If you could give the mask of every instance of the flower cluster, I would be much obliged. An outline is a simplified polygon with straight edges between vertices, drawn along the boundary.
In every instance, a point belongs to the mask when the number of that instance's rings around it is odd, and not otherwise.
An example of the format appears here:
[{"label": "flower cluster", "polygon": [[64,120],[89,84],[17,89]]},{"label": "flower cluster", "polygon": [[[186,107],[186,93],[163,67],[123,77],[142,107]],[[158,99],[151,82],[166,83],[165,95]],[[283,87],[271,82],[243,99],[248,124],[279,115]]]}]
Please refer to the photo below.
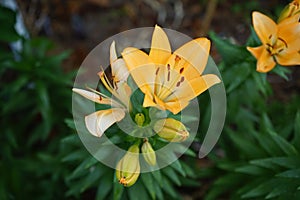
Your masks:
[{"label": "flower cluster", "polygon": [[262,43],[262,45],[258,47],[247,47],[247,48],[257,60],[257,71],[262,72],[267,72],[273,69],[276,65],[276,63],[285,66],[300,65],[300,22],[299,24],[300,16],[300,0],[294,0],[284,9],[280,16],[277,24],[271,19],[265,15],[258,12],[253,12],[253,26],[256,33]]},{"label": "flower cluster", "polygon": [[[135,105],[131,102],[131,97],[134,92],[127,80],[130,75],[143,95],[142,106],[145,109],[153,108],[158,110],[172,113],[172,117],[178,115],[183,109],[187,107],[190,101],[212,86],[220,82],[220,79],[215,74],[202,74],[207,64],[210,48],[210,41],[205,38],[197,38],[185,44],[172,53],[170,44],[167,35],[160,26],[155,26],[152,38],[151,48],[149,54],[139,49],[132,47],[125,48],[121,53],[122,58],[118,58],[115,46],[115,42],[112,42],[110,49],[111,81],[102,69],[98,74],[100,79],[104,87],[112,94],[111,98],[103,93],[90,88],[87,90],[73,88],[73,91],[94,102],[101,104],[110,105],[109,109],[97,111],[85,117],[85,123],[88,131],[93,135],[97,137],[101,137],[107,129],[115,123],[121,121],[127,114],[135,122],[136,126],[140,128],[148,125],[145,120],[150,118],[146,113],[141,112],[133,113]],[[146,137],[137,137],[135,141],[127,145],[129,147],[126,154],[122,157],[116,165],[116,176],[121,184],[128,187],[134,184],[138,178],[140,173],[140,154],[149,166],[153,166],[157,165],[154,144],[150,144],[153,139]],[[189,136],[188,128],[181,122],[169,116],[155,120],[151,129],[160,139],[169,142],[181,142],[186,140]],[[135,133],[133,130],[133,137]]]}]

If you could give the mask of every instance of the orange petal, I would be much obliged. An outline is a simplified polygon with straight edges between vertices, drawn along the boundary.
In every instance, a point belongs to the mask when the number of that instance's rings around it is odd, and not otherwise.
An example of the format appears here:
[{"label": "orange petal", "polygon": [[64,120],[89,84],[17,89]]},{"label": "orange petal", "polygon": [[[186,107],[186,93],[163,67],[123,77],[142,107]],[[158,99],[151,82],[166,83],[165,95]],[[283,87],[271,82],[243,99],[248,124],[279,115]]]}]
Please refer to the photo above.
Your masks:
[{"label": "orange petal", "polygon": [[85,117],[85,120],[86,126],[89,132],[93,135],[97,137],[101,137],[105,131],[106,130],[112,125],[116,122],[117,122],[123,119],[125,115],[125,112],[121,109],[116,108],[112,108],[112,109],[105,110],[101,110],[93,113]]},{"label": "orange petal", "polygon": [[255,69],[259,72],[263,72],[263,73],[267,72],[271,70],[275,67],[276,63],[274,59],[267,51],[268,50],[263,50],[260,57],[258,58],[257,63],[257,69]]},{"label": "orange petal", "polygon": [[297,23],[293,23],[285,26],[280,26],[280,28],[278,31],[278,37],[285,42],[288,49],[288,51],[295,51],[299,50],[300,42],[300,25],[297,21]]},{"label": "orange petal", "polygon": [[142,51],[136,48],[130,47],[126,48],[122,53],[123,58],[132,77],[140,89],[146,94],[146,90],[150,91],[153,93],[154,90],[156,69],[155,64],[151,62],[148,55]]},{"label": "orange petal", "polygon": [[265,48],[263,45],[262,46],[256,47],[247,47],[247,49],[257,60],[261,55],[262,53]]},{"label": "orange petal", "polygon": [[[168,60],[167,63],[170,64],[171,68],[179,72],[184,67],[183,72],[187,78],[194,75],[187,69],[191,67],[195,69],[193,71],[197,70],[199,72],[196,74],[202,74],[206,66],[209,54],[210,48],[210,41],[206,38],[197,38],[185,44],[175,51],[172,55]],[[179,62],[178,60],[179,57]],[[177,64],[175,63],[178,62]]]},{"label": "orange petal", "polygon": [[[287,53],[285,52],[283,52],[276,56],[276,59],[279,64],[284,66],[295,65],[300,65],[300,50],[299,51]],[[298,46],[299,50],[300,48],[299,46]]]},{"label": "orange petal", "polygon": [[256,11],[254,11],[252,16],[254,29],[260,39],[263,44],[267,43],[271,37],[272,36],[276,38],[277,34],[277,25],[272,19],[267,16]]},{"label": "orange petal", "polygon": [[149,56],[154,63],[157,64],[165,65],[167,61],[167,60],[171,55],[171,49],[169,41],[167,36],[163,30],[162,28],[157,25],[156,25],[154,29],[153,35],[152,38],[151,49],[149,55]]},{"label": "orange petal", "polygon": [[174,99],[179,99],[179,101],[189,101],[196,97],[214,85],[221,82],[221,81],[218,76],[217,76],[213,74],[208,74],[201,76],[188,81],[184,81],[173,93],[172,95],[165,99],[165,101],[174,101]]}]

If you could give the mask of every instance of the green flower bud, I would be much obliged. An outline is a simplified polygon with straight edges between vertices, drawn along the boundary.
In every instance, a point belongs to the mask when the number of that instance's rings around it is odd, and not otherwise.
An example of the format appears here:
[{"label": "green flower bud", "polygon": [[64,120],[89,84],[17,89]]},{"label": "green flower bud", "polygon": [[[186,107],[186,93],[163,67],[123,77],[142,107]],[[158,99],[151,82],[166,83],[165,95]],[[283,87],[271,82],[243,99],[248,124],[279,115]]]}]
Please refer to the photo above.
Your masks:
[{"label": "green flower bud", "polygon": [[145,121],[145,117],[143,113],[139,113],[135,115],[135,121],[138,126],[142,127]]},{"label": "green flower bud", "polygon": [[139,146],[137,145],[132,145],[124,156],[118,163],[116,167],[116,176],[119,181],[119,183],[127,187],[129,187],[133,185],[137,180],[139,176],[140,172],[139,153]]},{"label": "green flower bud", "polygon": [[293,1],[286,6],[282,11],[279,17],[278,22],[280,22],[284,20],[285,19],[295,16],[296,14],[300,13],[300,2],[299,0],[295,0]]},{"label": "green flower bud", "polygon": [[162,119],[157,121],[154,126],[154,130],[160,137],[165,139],[171,142],[181,142],[187,139],[189,135],[189,133],[184,125],[179,121],[172,118],[168,118],[166,119]]},{"label": "green flower bud", "polygon": [[156,165],[156,156],[155,152],[152,147],[150,143],[149,143],[147,139],[146,138],[143,144],[141,149],[142,151],[143,156],[145,160],[148,164],[153,166]]}]

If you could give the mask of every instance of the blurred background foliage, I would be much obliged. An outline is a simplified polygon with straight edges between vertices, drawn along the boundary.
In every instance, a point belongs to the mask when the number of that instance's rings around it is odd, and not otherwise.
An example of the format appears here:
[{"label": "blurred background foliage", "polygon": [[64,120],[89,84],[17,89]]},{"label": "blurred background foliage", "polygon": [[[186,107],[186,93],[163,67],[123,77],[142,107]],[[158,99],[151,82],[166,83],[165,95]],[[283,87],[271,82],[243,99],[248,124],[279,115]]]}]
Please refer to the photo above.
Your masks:
[{"label": "blurred background foliage", "polygon": [[[153,1],[143,0],[125,1],[89,0],[85,1],[75,0],[38,0],[24,1],[18,0],[15,12],[6,6],[0,6],[0,123],[1,127],[0,142],[0,199],[183,199],[300,199],[300,92],[300,70],[295,67],[284,68],[279,66],[269,74],[261,74],[255,71],[256,60],[244,49],[246,45],[254,46],[260,43],[251,29],[251,11],[258,10],[276,19],[282,8],[290,1],[265,1],[259,0],[244,2],[233,0],[197,0]],[[211,54],[217,63],[225,85],[227,94],[227,117],[223,132],[217,145],[207,158],[197,160],[196,155],[210,118],[209,95],[205,92],[199,99],[202,116],[198,136],[188,152],[179,161],[160,171],[143,174],[139,180],[133,187],[124,189],[114,178],[114,171],[95,160],[85,149],[76,133],[71,117],[71,90],[74,73],[90,50],[106,38],[121,31],[142,26],[152,26],[157,23],[166,28],[172,28],[193,37],[208,35],[213,44]],[[17,19],[24,22],[26,34],[16,30]],[[13,1],[1,1],[4,5]]]}]

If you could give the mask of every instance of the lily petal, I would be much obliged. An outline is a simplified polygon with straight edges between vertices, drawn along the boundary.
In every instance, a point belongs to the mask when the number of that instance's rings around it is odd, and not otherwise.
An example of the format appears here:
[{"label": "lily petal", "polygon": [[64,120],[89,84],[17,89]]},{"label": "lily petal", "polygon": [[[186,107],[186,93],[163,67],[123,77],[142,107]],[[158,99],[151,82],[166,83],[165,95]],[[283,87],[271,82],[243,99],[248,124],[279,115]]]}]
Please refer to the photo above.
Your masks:
[{"label": "lily petal", "polygon": [[[288,52],[283,52],[276,56],[276,59],[279,64],[285,66],[296,65],[300,65],[300,50],[296,52],[286,53]],[[298,47],[299,49],[299,46]]]},{"label": "lily petal", "polygon": [[276,36],[277,32],[277,26],[275,22],[272,19],[265,15],[256,11],[254,11],[252,17],[254,29],[263,44],[264,44],[268,42],[273,35],[274,38],[278,37]]},{"label": "lily petal", "polygon": [[85,119],[86,126],[89,132],[93,135],[97,137],[101,137],[105,131],[106,130],[112,125],[116,122],[120,121],[121,120],[125,117],[125,112],[121,109],[116,108],[112,108],[112,109],[98,111],[86,116]]},{"label": "lily petal", "polygon": [[299,38],[300,32],[300,23],[296,22],[298,23],[294,23],[284,26],[279,26],[278,37],[285,42],[288,51],[295,51],[299,50],[300,42],[300,36]]},{"label": "lily petal", "polygon": [[124,60],[131,75],[135,81],[135,82],[142,91],[142,92],[147,93],[147,91],[151,91],[153,93],[154,89],[155,81],[156,68],[154,63],[150,61],[150,59],[148,55],[142,51],[136,48],[130,47],[127,48],[126,47],[122,53],[122,55]]},{"label": "lily petal", "polygon": [[153,35],[152,38],[151,49],[149,55],[149,56],[154,63],[156,64],[165,65],[168,59],[171,55],[171,49],[169,41],[167,36],[163,29],[157,25],[156,25],[154,29]]},{"label": "lily petal", "polygon": [[112,104],[112,100],[109,98],[102,97],[99,95],[89,91],[81,89],[73,88],[72,91],[79,94],[84,97],[88,99],[97,103],[102,104],[110,105]]},{"label": "lily petal", "polygon": [[259,72],[263,72],[263,73],[267,72],[271,70],[275,67],[276,63],[274,59],[269,53],[270,52],[266,52],[268,51],[264,49],[262,52],[260,57],[258,58],[257,63],[257,69],[255,69]]},{"label": "lily petal", "polygon": [[178,89],[174,91],[174,93],[167,98],[166,101],[175,101],[175,99],[180,99],[180,101],[189,101],[196,97],[214,85],[221,82],[221,81],[218,76],[217,76],[213,74],[208,74],[201,76],[188,81],[184,81],[178,88]]},{"label": "lily petal", "polygon": [[261,46],[257,47],[247,47],[247,49],[257,60],[261,55],[262,53],[265,48],[262,44]]},{"label": "lily petal", "polygon": [[189,68],[191,66],[197,70],[196,76],[197,76],[203,72],[207,63],[208,58],[210,49],[210,42],[211,41],[206,38],[197,38],[185,44],[175,51],[170,58],[169,58],[167,63],[170,64],[171,68],[179,72],[184,67],[183,74],[187,77],[185,78],[189,78],[189,76],[193,76],[193,73],[189,73],[188,67]]},{"label": "lily petal", "polygon": [[129,73],[125,63],[123,59],[118,59],[115,46],[115,41],[113,41],[110,47],[110,60],[112,73],[113,77],[113,81],[116,82],[121,82],[126,81],[129,75]]}]

